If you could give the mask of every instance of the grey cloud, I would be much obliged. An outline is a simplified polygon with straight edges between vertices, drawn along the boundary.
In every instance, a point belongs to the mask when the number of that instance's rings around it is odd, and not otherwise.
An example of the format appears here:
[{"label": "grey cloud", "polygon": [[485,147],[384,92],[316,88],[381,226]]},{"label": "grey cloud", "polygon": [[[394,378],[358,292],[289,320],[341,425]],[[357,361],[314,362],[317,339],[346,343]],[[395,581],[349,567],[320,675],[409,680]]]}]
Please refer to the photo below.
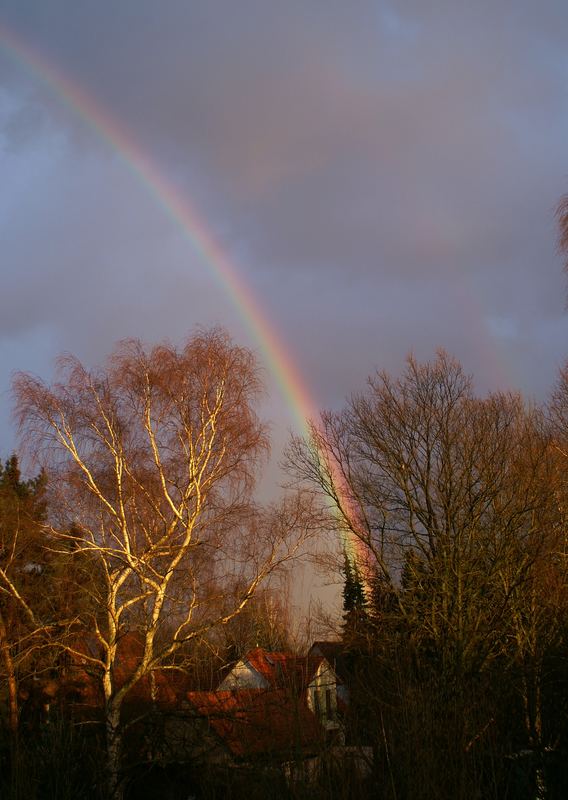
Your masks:
[{"label": "grey cloud", "polygon": [[[337,405],[376,366],[396,370],[408,349],[428,357],[439,344],[455,352],[486,388],[508,383],[543,395],[562,356],[564,281],[555,249],[554,204],[566,188],[568,9],[561,2],[388,2],[199,2],[127,0],[119,4],[3,1],[0,17],[127,128],[164,173],[192,197],[256,290],[324,405]],[[182,323],[220,321],[246,336],[227,295],[214,288],[204,265],[107,145],[45,86],[1,56],[0,144],[11,184],[0,205],[10,218],[1,229],[8,274],[0,302],[0,330],[10,339],[27,336],[35,324],[55,326],[58,344],[96,358],[115,336],[144,333],[155,338],[182,333]]]}]

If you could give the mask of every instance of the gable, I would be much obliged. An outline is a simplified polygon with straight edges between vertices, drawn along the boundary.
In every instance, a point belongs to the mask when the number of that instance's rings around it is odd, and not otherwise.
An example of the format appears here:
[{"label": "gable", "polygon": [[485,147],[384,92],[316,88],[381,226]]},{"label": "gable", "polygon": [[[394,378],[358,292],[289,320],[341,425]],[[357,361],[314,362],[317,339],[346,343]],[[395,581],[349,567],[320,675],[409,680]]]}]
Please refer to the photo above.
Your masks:
[{"label": "gable", "polygon": [[267,689],[270,685],[269,681],[245,659],[237,663],[233,669],[229,672],[218,687],[219,691],[223,691],[241,689]]},{"label": "gable", "polygon": [[315,673],[309,683],[309,688],[315,687],[322,688],[335,688],[337,683],[337,677],[335,672],[329,663],[325,658],[322,658]]}]

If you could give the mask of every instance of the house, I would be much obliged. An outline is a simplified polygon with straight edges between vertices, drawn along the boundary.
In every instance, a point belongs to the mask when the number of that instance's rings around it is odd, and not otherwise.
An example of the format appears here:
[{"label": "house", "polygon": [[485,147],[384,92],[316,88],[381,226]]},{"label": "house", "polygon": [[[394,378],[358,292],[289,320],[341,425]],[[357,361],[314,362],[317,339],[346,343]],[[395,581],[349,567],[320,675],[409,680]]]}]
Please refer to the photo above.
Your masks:
[{"label": "house", "polygon": [[[248,653],[225,676],[216,691],[189,691],[183,676],[166,670],[156,670],[153,675],[152,699],[154,730],[150,732],[150,718],[145,721],[139,752],[145,751],[149,760],[163,764],[187,761],[189,754],[193,762],[211,766],[235,768],[252,764],[279,765],[313,759],[332,744],[343,744],[343,732],[337,715],[336,678],[327,661],[321,657],[300,657],[287,653],[273,653],[257,648]],[[150,705],[147,679],[143,679],[130,691],[140,706]]]},{"label": "house", "polygon": [[350,701],[350,684],[353,677],[349,662],[349,656],[344,643],[340,641],[315,641],[312,645],[308,653],[308,657],[323,657],[331,666],[336,676],[337,695],[339,707],[340,705],[348,706]]},{"label": "house", "polygon": [[[342,697],[349,697],[346,679],[349,674],[348,660],[341,642],[315,642],[307,656],[300,657],[289,653],[271,652],[258,648],[250,651],[232,667],[222,680],[216,692],[189,692],[187,697],[197,716],[202,719],[203,740],[223,745],[226,757],[232,765],[251,763],[278,766],[288,781],[301,780],[310,783],[324,772],[342,774],[348,771],[358,781],[365,780],[370,773],[373,756],[371,749],[359,744],[345,745],[345,727],[347,706]],[[341,682],[328,657],[340,668],[345,677]]]},{"label": "house", "polygon": [[335,732],[339,733],[340,725],[337,712],[337,676],[327,659],[320,655],[311,655],[300,657],[289,653],[269,652],[261,648],[255,648],[244,656],[229,672],[218,687],[218,691],[256,690],[287,692],[288,702],[299,701],[315,716],[322,727],[331,734]]},{"label": "house", "polygon": [[[132,748],[165,763],[184,760],[190,754],[218,762],[263,758],[289,761],[299,754],[303,757],[317,754],[324,745],[344,743],[343,727],[338,709],[338,686],[337,675],[327,659],[318,654],[303,656],[255,648],[247,653],[224,677],[216,691],[195,691],[188,674],[173,668],[159,668],[141,678],[130,690],[124,699],[123,716],[124,721],[139,720],[129,735],[138,742]],[[92,660],[100,656],[99,643],[88,635],[76,641],[59,675],[30,688],[44,715],[52,704],[83,721],[101,722],[104,703],[99,679],[94,674]],[[141,644],[136,634],[127,634],[121,640],[114,678],[118,687],[123,685],[136,667],[140,654]]]},{"label": "house", "polygon": [[[363,747],[345,746],[345,707],[338,693],[341,689],[335,669],[315,646],[307,656],[300,657],[289,653],[271,652],[258,648],[250,651],[226,673],[216,691],[196,691],[191,675],[173,667],[157,669],[140,679],[126,695],[123,708],[125,769],[144,784],[143,774],[149,769],[170,775],[187,769],[197,782],[209,775],[220,781],[248,780],[255,774],[264,780],[315,782],[327,769],[342,774],[348,769],[364,778],[372,757]],[[98,657],[98,646],[93,637],[87,636],[77,641],[59,675],[33,687],[33,698],[40,701],[43,717],[51,704],[75,720],[89,723],[89,730],[102,731],[104,699],[90,659]],[[138,663],[140,644],[137,636],[128,634],[121,641],[115,676],[117,686],[124,684]]]}]

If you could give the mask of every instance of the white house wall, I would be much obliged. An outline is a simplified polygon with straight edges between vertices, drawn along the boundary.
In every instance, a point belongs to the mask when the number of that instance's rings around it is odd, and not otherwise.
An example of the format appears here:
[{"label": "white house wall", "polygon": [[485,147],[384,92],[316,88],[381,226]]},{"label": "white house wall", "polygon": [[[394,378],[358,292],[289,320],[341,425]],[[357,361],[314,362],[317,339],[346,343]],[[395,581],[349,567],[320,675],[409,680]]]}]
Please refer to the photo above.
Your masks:
[{"label": "white house wall", "polygon": [[323,660],[312,680],[308,688],[307,696],[309,709],[318,716],[323,724],[327,727],[336,727],[337,723],[337,681],[335,673],[327,661]]}]

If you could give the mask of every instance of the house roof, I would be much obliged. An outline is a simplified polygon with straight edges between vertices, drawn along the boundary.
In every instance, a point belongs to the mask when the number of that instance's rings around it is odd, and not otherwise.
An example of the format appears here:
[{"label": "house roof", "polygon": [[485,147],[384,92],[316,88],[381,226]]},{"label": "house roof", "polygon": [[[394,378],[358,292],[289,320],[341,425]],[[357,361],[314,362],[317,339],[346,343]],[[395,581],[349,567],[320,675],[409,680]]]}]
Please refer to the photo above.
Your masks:
[{"label": "house roof", "polygon": [[270,652],[259,647],[247,653],[242,660],[262,676],[271,688],[292,688],[300,692],[306,689],[314,677],[318,669],[324,660],[321,656],[308,656],[300,657],[290,653]]},{"label": "house roof", "polygon": [[245,689],[247,690],[211,692],[190,692],[185,696],[197,715],[206,719],[211,729],[235,757],[242,758],[254,756],[286,756],[299,753],[315,752],[322,736],[322,729],[313,713],[302,702],[292,703],[290,695],[281,689],[271,690]]},{"label": "house roof", "polygon": [[326,640],[318,640],[313,643],[310,649],[310,653],[316,653],[324,656],[327,660],[334,659],[339,655],[342,655],[345,651],[345,646],[342,641]]}]

